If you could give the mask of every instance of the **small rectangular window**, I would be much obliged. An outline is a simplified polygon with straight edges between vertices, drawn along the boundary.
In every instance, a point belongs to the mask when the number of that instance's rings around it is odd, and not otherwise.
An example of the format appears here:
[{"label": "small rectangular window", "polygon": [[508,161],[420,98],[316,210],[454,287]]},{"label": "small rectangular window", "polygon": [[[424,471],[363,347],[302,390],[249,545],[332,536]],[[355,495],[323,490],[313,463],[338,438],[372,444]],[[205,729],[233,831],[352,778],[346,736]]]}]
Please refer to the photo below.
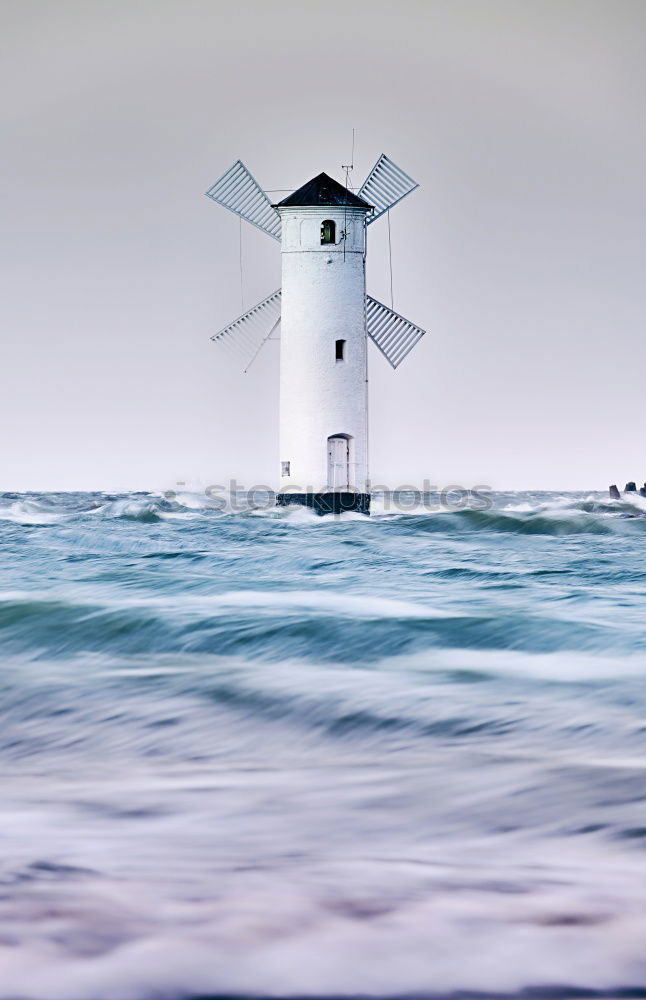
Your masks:
[{"label": "small rectangular window", "polygon": [[346,340],[336,340],[336,354],[335,352],[336,361],[345,361],[345,348]]},{"label": "small rectangular window", "polygon": [[290,476],[290,461],[282,461],[281,463],[282,477]]}]

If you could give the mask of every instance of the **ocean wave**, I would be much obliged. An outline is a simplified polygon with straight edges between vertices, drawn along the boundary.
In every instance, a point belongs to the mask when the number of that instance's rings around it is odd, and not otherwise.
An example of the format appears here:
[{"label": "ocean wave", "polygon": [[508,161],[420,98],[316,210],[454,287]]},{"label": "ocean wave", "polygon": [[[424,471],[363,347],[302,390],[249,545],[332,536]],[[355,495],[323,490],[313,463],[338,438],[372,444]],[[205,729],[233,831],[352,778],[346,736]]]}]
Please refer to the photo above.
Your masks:
[{"label": "ocean wave", "polygon": [[165,521],[187,526],[220,522],[245,524],[258,520],[292,529],[317,528],[324,532],[338,525],[370,527],[388,532],[451,533],[489,533],[549,536],[639,534],[646,532],[646,499],[637,495],[612,501],[604,495],[553,495],[548,498],[505,502],[505,495],[491,495],[492,506],[486,509],[435,507],[431,498],[424,502],[404,498],[398,503],[391,497],[375,496],[370,519],[355,512],[346,512],[340,515],[319,517],[308,507],[275,507],[267,500],[257,504],[245,496],[229,498],[227,503],[194,493],[176,494],[108,495],[61,494],[40,498],[16,499],[11,495],[0,496],[0,520],[26,526],[55,525],[70,519],[101,519],[155,524]]},{"label": "ocean wave", "polygon": [[67,516],[64,512],[55,510],[41,503],[29,500],[18,500],[6,505],[0,505],[0,521],[6,521],[25,526],[34,526],[56,524],[63,520]]},{"label": "ocean wave", "polygon": [[[268,664],[253,656],[187,652],[111,654],[106,650],[71,654],[64,660],[39,657],[29,663],[19,656],[7,657],[0,684],[2,695],[0,749],[17,757],[40,755],[46,744],[52,753],[70,746],[74,754],[103,741],[117,725],[119,740],[148,747],[158,754],[177,753],[188,741],[201,756],[213,752],[213,725],[248,724],[258,737],[267,725],[279,725],[283,734],[307,733],[350,743],[412,740],[419,748],[428,740],[452,746],[469,743],[477,747],[492,739],[515,747],[541,744],[541,753],[563,763],[563,754],[580,753],[584,747],[604,747],[606,766],[615,761],[643,770],[641,713],[645,705],[641,683],[646,671],[646,656],[616,657],[561,653],[545,654],[440,648],[416,653],[394,655],[372,663],[281,659]],[[621,742],[613,747],[606,742],[621,718]],[[171,720],[174,727],[170,746],[165,731]]]},{"label": "ocean wave", "polygon": [[109,502],[98,508],[94,513],[102,517],[129,520],[144,523],[156,523],[162,520],[162,512],[172,510],[172,505],[152,500],[117,499]]},{"label": "ocean wave", "polygon": [[[268,670],[254,660],[150,656],[121,662],[106,656],[53,664],[4,663],[2,750],[17,735],[31,745],[26,766],[12,765],[5,780],[0,912],[0,997],[4,1000],[178,1000],[232,996],[316,997],[541,998],[635,994],[646,978],[643,944],[646,916],[640,878],[644,851],[637,817],[643,804],[644,766],[635,732],[633,760],[611,738],[642,714],[619,689],[615,700],[600,690],[591,702],[583,689],[564,688],[624,671],[625,662],[590,658],[542,657],[437,651],[432,659],[397,657],[372,670],[286,662]],[[558,691],[494,685],[506,677],[556,679]],[[644,657],[630,666],[638,677]]]},{"label": "ocean wave", "polygon": [[[418,632],[430,623],[447,617],[426,606],[384,598],[353,596],[335,593],[291,591],[273,592],[242,591],[211,595],[128,596],[120,599],[108,596],[92,601],[83,593],[54,594],[13,591],[0,596],[0,640],[8,651],[60,657],[79,652],[111,650],[115,654],[160,651],[227,653],[254,652],[264,659],[275,660],[287,656],[312,654],[317,648],[331,659],[343,650],[364,660],[373,656],[378,648],[394,650],[405,641],[407,626],[416,624]],[[377,632],[371,642],[365,629],[370,621]]]},{"label": "ocean wave", "polygon": [[559,536],[581,535],[646,534],[646,515],[624,507],[620,510],[605,510],[587,509],[582,505],[572,508],[560,507],[526,511],[505,509],[477,510],[469,509],[438,513],[411,513],[382,515],[379,521],[392,520],[400,530],[424,533],[464,533],[487,532],[505,534]]},{"label": "ocean wave", "polygon": [[0,596],[0,640],[9,651],[58,656],[87,651],[111,650],[114,654],[165,651],[255,655],[267,661],[296,656],[368,662],[405,651],[412,652],[428,648],[514,649],[546,653],[561,649],[605,651],[646,648],[646,636],[638,627],[628,634],[610,621],[600,622],[508,610],[466,614],[393,599],[330,592],[276,591],[268,593],[249,590],[210,595],[127,596],[119,598],[97,595],[91,600],[83,593],[10,592]]},{"label": "ocean wave", "polygon": [[644,870],[645,564],[644,505],[640,499],[611,501],[603,494],[495,494],[489,511],[396,511],[376,499],[374,517],[317,518],[310,510],[219,510],[193,492],[0,495],[0,696],[2,866],[0,873],[0,1000],[194,1000],[213,996],[509,998],[637,995],[646,988]]},{"label": "ocean wave", "polygon": [[[602,851],[582,851],[578,861],[564,853],[561,865],[551,856],[538,875],[518,866],[494,864],[495,876],[489,879],[473,860],[460,867],[437,850],[426,857],[384,860],[381,866],[369,856],[319,862],[319,880],[325,874],[327,886],[317,886],[316,871],[303,870],[300,885],[259,870],[253,879],[239,872],[237,894],[187,900],[159,898],[153,885],[144,882],[135,896],[117,882],[78,873],[53,889],[34,880],[20,903],[5,893],[0,915],[6,941],[0,945],[3,1000],[178,1000],[234,996],[292,998],[369,997],[482,998],[643,996],[646,968],[642,947],[646,926],[642,896],[628,874],[616,868],[612,886],[593,873],[609,861]],[[396,881],[409,885],[408,894],[394,891]],[[77,947],[69,940],[77,929]]]}]

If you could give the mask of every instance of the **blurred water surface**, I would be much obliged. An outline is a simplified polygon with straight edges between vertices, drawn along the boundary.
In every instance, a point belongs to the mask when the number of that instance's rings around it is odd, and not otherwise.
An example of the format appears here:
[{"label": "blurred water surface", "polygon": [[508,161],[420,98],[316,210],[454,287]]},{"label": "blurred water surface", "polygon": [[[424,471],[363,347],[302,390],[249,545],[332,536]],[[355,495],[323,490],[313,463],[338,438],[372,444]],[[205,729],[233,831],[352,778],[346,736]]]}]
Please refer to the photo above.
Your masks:
[{"label": "blurred water surface", "polygon": [[0,495],[0,753],[0,997],[4,1000],[171,1000],[239,994],[280,997],[646,995],[646,500],[610,501],[599,494],[497,494],[492,510],[392,512],[319,519],[302,509],[221,512],[206,497],[90,494]]}]

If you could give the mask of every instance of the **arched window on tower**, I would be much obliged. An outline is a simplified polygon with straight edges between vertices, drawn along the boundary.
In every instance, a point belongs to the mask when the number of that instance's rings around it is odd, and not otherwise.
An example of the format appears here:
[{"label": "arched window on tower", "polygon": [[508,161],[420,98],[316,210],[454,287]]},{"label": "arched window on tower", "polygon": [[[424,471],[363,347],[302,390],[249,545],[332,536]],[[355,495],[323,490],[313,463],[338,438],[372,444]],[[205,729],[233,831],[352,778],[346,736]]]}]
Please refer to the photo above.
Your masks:
[{"label": "arched window on tower", "polygon": [[320,240],[321,244],[335,244],[336,241],[335,222],[331,220],[324,220],[321,225],[321,238]]}]

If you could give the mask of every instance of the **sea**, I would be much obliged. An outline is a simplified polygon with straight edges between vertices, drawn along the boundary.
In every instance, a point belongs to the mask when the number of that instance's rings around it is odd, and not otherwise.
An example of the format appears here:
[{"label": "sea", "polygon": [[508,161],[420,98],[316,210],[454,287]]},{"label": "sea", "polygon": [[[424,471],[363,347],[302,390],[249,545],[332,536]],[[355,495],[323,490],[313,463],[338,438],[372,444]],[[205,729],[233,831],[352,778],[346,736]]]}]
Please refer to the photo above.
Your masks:
[{"label": "sea", "polygon": [[0,494],[0,999],[5,1000],[195,1000],[209,998],[557,998],[646,996],[646,501],[638,496],[612,501],[603,493],[496,493],[473,508],[375,499],[372,515],[317,516],[306,509],[215,502],[207,493]]}]

